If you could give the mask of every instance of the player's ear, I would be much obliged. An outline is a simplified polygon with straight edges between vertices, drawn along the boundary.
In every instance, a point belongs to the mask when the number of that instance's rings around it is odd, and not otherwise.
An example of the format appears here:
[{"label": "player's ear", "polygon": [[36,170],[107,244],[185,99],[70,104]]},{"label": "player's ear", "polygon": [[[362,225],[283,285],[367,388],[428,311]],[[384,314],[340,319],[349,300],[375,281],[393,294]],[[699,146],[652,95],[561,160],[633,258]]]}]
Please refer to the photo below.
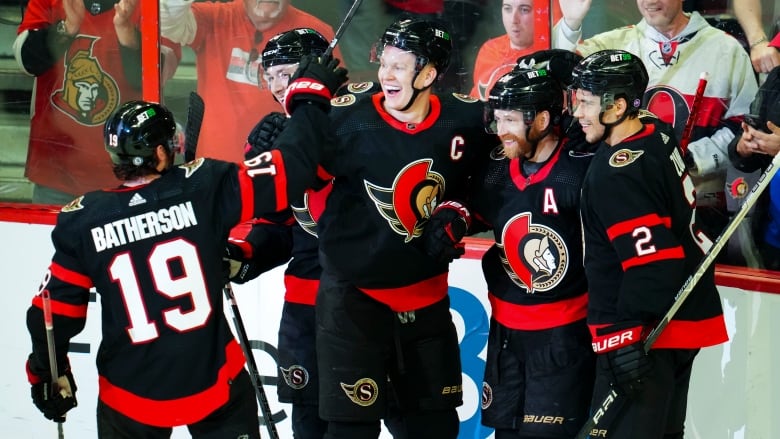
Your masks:
[{"label": "player's ear", "polygon": [[423,87],[426,88],[432,85],[435,81],[438,75],[438,72],[435,66],[429,63],[423,70],[424,75],[423,78],[424,80]]}]

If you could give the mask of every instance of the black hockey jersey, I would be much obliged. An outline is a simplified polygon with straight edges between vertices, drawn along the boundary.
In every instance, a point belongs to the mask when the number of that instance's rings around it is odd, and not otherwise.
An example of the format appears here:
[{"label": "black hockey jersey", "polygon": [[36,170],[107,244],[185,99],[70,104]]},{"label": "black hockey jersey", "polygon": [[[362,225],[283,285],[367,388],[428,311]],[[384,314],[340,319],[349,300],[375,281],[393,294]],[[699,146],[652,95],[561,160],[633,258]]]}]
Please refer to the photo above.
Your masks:
[{"label": "black hockey jersey", "polygon": [[[241,165],[202,158],[173,168],[146,185],[91,192],[63,207],[51,236],[56,251],[41,290],[50,290],[59,367],[65,370],[68,341],[84,328],[90,289],[95,287],[101,304],[102,339],[96,355],[101,401],[138,422],[158,426],[173,426],[198,422],[228,400],[229,382],[244,368],[244,357],[224,317],[222,290],[223,285],[222,260],[228,233],[237,223],[288,207],[288,197],[298,197],[313,180],[319,155],[317,148],[308,151],[281,138],[282,149],[265,153]],[[40,293],[28,311],[27,320],[34,347],[29,369],[37,375],[48,372],[48,358]],[[312,118],[301,118],[308,123],[319,123],[328,116],[312,107]]]},{"label": "black hockey jersey", "polygon": [[[497,142],[495,136],[486,133],[482,123],[483,104],[471,98],[457,94],[440,97],[432,96],[430,113],[420,124],[403,123],[390,116],[382,107],[383,94],[379,92],[366,99],[355,99],[343,96],[334,105],[331,116],[339,143],[338,152],[325,158],[322,165],[335,180],[319,225],[321,264],[339,278],[347,280],[379,300],[387,302],[382,292],[395,296],[415,296],[402,288],[422,283],[426,292],[438,297],[429,302],[441,299],[446,293],[447,264],[441,264],[428,257],[418,239],[431,213],[442,199],[461,199],[466,196],[470,178],[476,168],[478,155],[487,153]],[[398,306],[418,309],[422,302]]]},{"label": "black hockey jersey", "polygon": [[485,253],[482,260],[483,271],[487,282],[493,318],[508,328],[524,330],[540,330],[568,324],[585,318],[587,302],[587,283],[582,262],[582,237],[579,214],[581,184],[592,155],[569,150],[564,139],[540,168],[529,176],[522,169],[522,159],[506,159],[498,146],[493,152],[472,203],[474,213],[493,228],[496,244]]},{"label": "black hockey jersey", "polygon": [[[637,133],[615,146],[603,144],[596,153],[583,183],[581,206],[585,247],[585,267],[589,285],[588,322],[595,336],[600,328],[613,324],[635,322],[653,327],[669,309],[687,277],[692,273],[712,243],[698,228],[695,219],[695,192],[673,134],[667,125],[648,123]],[[653,346],[657,348],[697,348],[720,343],[727,339],[720,301],[714,282],[714,269],[710,267]]]}]

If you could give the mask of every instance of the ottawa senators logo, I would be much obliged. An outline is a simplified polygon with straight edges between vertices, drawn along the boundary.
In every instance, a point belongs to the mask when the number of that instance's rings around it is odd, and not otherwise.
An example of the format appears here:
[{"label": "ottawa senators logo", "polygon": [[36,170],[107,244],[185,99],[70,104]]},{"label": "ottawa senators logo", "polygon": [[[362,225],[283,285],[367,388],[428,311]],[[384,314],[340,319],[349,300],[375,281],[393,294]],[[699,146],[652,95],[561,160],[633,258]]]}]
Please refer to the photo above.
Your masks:
[{"label": "ottawa senators logo", "polygon": [[483,382],[482,388],[481,401],[481,408],[484,410],[490,406],[493,401],[493,392],[491,386],[487,382]]},{"label": "ottawa senators logo", "polygon": [[65,213],[77,211],[82,209],[85,207],[81,203],[84,197],[83,195],[76,198],[61,208],[61,212]]},{"label": "ottawa senators logo", "polygon": [[317,238],[317,222],[321,216],[325,208],[325,202],[332,189],[332,182],[331,182],[319,191],[308,191],[304,194],[303,201],[303,206],[297,206],[291,205],[292,212],[295,219],[304,231]]},{"label": "ottawa senators logo", "polygon": [[750,190],[749,183],[743,177],[739,177],[731,181],[726,183],[726,189],[734,199],[744,198]]},{"label": "ottawa senators logo", "polygon": [[204,164],[204,159],[201,157],[189,162],[179,165],[180,168],[185,170],[185,178],[189,178]]},{"label": "ottawa senators logo", "polygon": [[527,293],[531,294],[550,290],[560,283],[568,269],[568,250],[561,236],[551,229],[542,225],[533,225],[530,213],[523,213],[515,216],[507,222],[502,232],[502,242],[498,245],[503,254],[501,258],[506,272],[515,284],[526,289]]},{"label": "ottawa senators logo", "polygon": [[387,220],[394,231],[405,237],[405,242],[409,242],[414,238],[420,236],[425,223],[444,196],[445,185],[443,176],[431,170],[433,161],[429,159],[422,159],[408,165],[397,174],[391,188],[387,188],[363,181],[368,194],[374,202],[380,213]]},{"label": "ottawa senators logo", "polygon": [[360,378],[355,384],[349,385],[351,384],[339,383],[342,389],[350,400],[359,406],[366,407],[372,405],[377,400],[379,391],[378,386],[374,380],[370,378]]},{"label": "ottawa senators logo", "polygon": [[628,165],[632,163],[636,160],[643,155],[644,151],[633,151],[625,148],[619,150],[612,154],[609,160],[609,165],[613,167],[623,167]]},{"label": "ottawa senators logo", "polygon": [[296,390],[304,388],[309,382],[309,373],[302,365],[293,365],[286,369],[281,367],[279,368],[282,373],[283,379],[288,386]]}]

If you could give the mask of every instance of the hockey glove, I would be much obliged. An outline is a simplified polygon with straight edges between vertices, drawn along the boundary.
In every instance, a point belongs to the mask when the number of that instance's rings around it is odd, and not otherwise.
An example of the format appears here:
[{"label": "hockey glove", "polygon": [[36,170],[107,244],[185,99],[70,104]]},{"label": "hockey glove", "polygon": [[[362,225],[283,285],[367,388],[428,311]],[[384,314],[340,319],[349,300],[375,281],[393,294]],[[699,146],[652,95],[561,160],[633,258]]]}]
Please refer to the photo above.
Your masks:
[{"label": "hockey glove", "polygon": [[338,66],[340,60],[329,57],[317,57],[309,55],[302,57],[298,68],[291,79],[287,89],[284,104],[287,114],[291,114],[299,103],[308,103],[321,106],[327,112],[330,108],[330,100],[334,94],[347,80],[347,70]]},{"label": "hockey glove", "polygon": [[644,352],[644,326],[636,322],[626,322],[597,330],[593,345],[594,351],[599,354],[605,354],[612,378],[612,385],[629,397],[634,397],[642,391],[644,385],[643,380],[650,375],[653,369],[652,359]]},{"label": "hockey glove", "polygon": [[34,374],[30,368],[30,363],[28,359],[27,366],[28,379],[31,384],[31,396],[34,404],[43,414],[45,418],[59,423],[65,421],[65,414],[72,408],[77,406],[76,393],[77,387],[70,369],[66,369],[63,375],[58,378],[57,383],[58,391],[54,391],[51,375],[42,373],[38,375]]},{"label": "hockey glove", "polygon": [[422,235],[424,248],[427,254],[439,263],[447,264],[465,254],[465,245],[461,241],[469,229],[470,223],[470,212],[461,204],[454,201],[445,201],[434,210],[425,227]]},{"label": "hockey glove", "polygon": [[265,152],[272,150],[274,142],[279,135],[283,130],[287,122],[287,118],[283,113],[277,112],[271,112],[264,117],[253,129],[249,134],[245,148],[244,155],[247,160]]},{"label": "hockey glove", "polygon": [[223,260],[223,273],[227,281],[234,282],[240,284],[247,282],[259,276],[262,272],[260,268],[252,261],[251,257],[246,256],[240,246],[229,241],[226,246],[226,254]]}]

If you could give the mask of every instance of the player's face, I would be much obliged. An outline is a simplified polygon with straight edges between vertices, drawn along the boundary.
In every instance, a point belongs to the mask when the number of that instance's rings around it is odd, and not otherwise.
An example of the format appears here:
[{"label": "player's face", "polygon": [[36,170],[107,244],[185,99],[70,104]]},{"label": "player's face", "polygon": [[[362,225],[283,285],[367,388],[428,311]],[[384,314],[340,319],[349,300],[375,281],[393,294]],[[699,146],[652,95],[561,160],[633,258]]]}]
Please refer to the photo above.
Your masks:
[{"label": "player's face", "polygon": [[405,107],[413,97],[413,84],[416,74],[415,68],[417,56],[412,53],[392,46],[385,46],[379,59],[378,79],[385,96],[385,107],[394,110],[400,110]]},{"label": "player's face", "polygon": [[264,81],[268,88],[273,94],[279,102],[283,102],[284,96],[290,79],[298,67],[299,63],[295,63],[291,64],[284,64],[272,66],[262,72],[263,81]]},{"label": "player's face", "polygon": [[289,0],[244,0],[244,8],[248,18],[253,24],[258,31],[263,31],[267,30],[281,20],[287,7]]},{"label": "player's face", "polygon": [[504,155],[508,158],[512,159],[529,154],[532,149],[526,138],[527,126],[524,121],[522,113],[515,110],[502,110],[496,109],[494,112],[494,118],[496,125],[496,132],[502,142]]},{"label": "player's face", "polygon": [[601,140],[605,132],[605,126],[601,124],[599,117],[601,110],[601,97],[585,90],[577,89],[574,95],[575,97],[573,117],[577,118],[586,137],[586,141],[590,143],[594,143]]},{"label": "player's face", "polygon": [[673,27],[674,24],[684,19],[682,15],[682,0],[637,0],[637,4],[639,11],[649,25],[662,32]]},{"label": "player's face", "polygon": [[533,0],[503,0],[502,5],[502,19],[505,30],[510,40],[512,48],[516,49],[525,48],[533,44],[534,28]]}]

